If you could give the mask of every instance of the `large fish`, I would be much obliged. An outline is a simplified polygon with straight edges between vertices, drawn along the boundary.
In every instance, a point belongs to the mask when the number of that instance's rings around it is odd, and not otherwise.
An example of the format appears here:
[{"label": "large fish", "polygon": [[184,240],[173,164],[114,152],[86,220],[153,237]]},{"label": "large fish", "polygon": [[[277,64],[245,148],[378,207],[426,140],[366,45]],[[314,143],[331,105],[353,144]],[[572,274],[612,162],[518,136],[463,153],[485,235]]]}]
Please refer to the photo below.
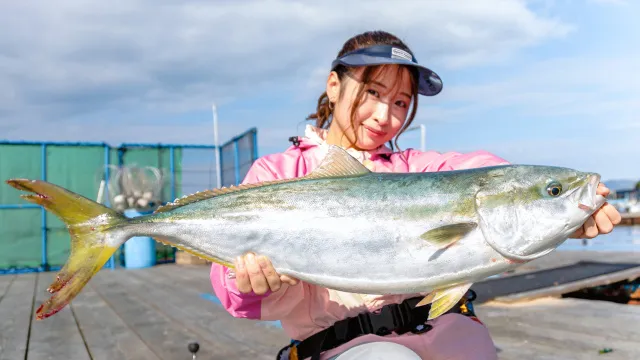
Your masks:
[{"label": "large fish", "polygon": [[205,191],[181,198],[160,208],[153,214],[130,219],[96,202],[44,181],[19,179],[7,180],[13,187],[33,193],[22,196],[27,200],[43,206],[65,222],[71,236],[71,254],[49,290],[53,295],[38,308],[36,318],[41,319],[51,316],[68,304],[123,243],[133,236],[150,236],[157,240],[231,268],[234,257],[250,252],[267,255],[278,272],[321,286],[349,292],[376,294],[428,293],[419,305],[432,303],[429,318],[438,317],[456,304],[473,283],[548,254],[569,237],[606,199],[596,193],[600,175],[556,167],[515,165],[488,167],[467,170],[420,173],[378,173],[370,171],[339,147],[331,147],[322,163],[311,173],[303,177]]}]

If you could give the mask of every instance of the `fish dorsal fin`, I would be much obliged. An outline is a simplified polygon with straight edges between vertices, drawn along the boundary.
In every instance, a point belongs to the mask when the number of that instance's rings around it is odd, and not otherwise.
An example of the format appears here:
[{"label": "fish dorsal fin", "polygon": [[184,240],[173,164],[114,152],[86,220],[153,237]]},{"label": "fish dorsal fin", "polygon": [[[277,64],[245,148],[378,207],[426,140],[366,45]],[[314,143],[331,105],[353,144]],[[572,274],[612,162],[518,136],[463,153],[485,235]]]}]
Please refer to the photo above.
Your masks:
[{"label": "fish dorsal fin", "polygon": [[307,175],[300,179],[313,179],[337,177],[345,177],[363,175],[370,173],[371,171],[346,151],[340,147],[335,145],[330,145],[327,154],[317,168]]},{"label": "fish dorsal fin", "polygon": [[190,195],[186,195],[171,202],[157,208],[154,213],[166,212],[185,205],[217,196],[247,189],[282,183],[299,181],[307,179],[318,179],[336,177],[343,177],[363,175],[370,173],[370,171],[356,159],[340,147],[331,145],[327,154],[317,168],[305,176],[296,178],[265,181],[256,183],[225,187],[197,192]]}]

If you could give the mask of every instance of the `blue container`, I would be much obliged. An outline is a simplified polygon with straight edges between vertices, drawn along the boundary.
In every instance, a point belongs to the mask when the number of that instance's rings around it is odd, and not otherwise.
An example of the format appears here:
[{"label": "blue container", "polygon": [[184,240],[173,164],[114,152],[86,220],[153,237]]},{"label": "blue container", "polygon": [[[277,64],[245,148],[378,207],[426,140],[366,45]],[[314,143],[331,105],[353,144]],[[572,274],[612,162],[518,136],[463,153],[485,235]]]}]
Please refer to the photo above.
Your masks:
[{"label": "blue container", "polygon": [[[125,268],[144,268],[154,266],[156,263],[156,242],[150,237],[133,237],[124,243],[124,254]],[[134,209],[126,209],[124,215],[128,218],[132,218],[148,214],[150,213],[142,213]]]}]

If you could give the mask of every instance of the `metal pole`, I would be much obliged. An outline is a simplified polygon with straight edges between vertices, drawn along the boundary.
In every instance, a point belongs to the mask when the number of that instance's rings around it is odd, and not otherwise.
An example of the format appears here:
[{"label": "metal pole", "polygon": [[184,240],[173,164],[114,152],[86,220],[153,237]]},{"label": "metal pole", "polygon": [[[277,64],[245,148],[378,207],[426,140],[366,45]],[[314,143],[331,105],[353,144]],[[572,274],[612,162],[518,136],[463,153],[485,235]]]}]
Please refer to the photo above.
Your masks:
[{"label": "metal pole", "polygon": [[216,160],[216,183],[218,188],[222,187],[221,182],[221,169],[220,162],[221,156],[219,147],[218,130],[218,123],[217,108],[215,102],[212,106],[213,117],[214,135],[215,154]]},{"label": "metal pole", "polygon": [[421,146],[421,151],[425,152],[426,150],[426,125],[422,124],[414,126],[413,126],[409,128],[406,130],[407,132],[412,131],[419,129],[420,129],[421,135],[421,141],[420,148]]},{"label": "metal pole", "polygon": [[[48,253],[47,244],[48,240],[47,221],[47,213],[43,205],[41,208],[41,236],[42,256],[41,260],[42,264],[42,268],[44,271],[48,271]],[[41,146],[41,179],[46,182],[47,176],[47,146],[44,142]]]},{"label": "metal pole", "polygon": [[170,161],[170,176],[171,196],[170,201],[174,201],[176,197],[176,193],[175,174],[175,168],[174,147],[170,145],[169,149]]},{"label": "metal pole", "polygon": [[[176,192],[175,166],[175,150],[174,146],[169,146],[170,158],[170,168],[171,196],[170,201],[175,201],[176,197],[177,197]],[[174,261],[175,261],[176,257],[177,247],[171,247],[171,249]],[[165,261],[166,259],[166,251],[165,253]]]},{"label": "metal pole", "polygon": [[[104,199],[103,203],[107,206],[110,206],[109,196],[110,196],[108,189],[109,180],[110,176],[110,154],[111,148],[107,145],[105,145],[104,150],[104,161],[105,165],[104,178]],[[115,267],[115,253],[110,258],[108,262],[108,267],[113,270]]]}]

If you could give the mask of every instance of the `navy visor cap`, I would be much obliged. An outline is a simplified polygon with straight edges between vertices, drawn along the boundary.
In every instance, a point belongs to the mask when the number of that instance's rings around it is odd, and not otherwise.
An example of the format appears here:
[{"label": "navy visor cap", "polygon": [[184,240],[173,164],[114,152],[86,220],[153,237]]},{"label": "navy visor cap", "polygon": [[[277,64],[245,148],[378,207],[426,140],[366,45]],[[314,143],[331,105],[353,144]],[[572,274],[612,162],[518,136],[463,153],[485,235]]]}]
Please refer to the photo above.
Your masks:
[{"label": "navy visor cap", "polygon": [[414,67],[418,72],[419,83],[418,84],[418,93],[425,96],[434,96],[441,92],[443,85],[442,81],[438,75],[433,71],[421,65],[419,65],[415,57],[408,52],[400,48],[388,45],[378,45],[360,49],[347,53],[341,57],[334,60],[331,66],[331,71],[341,64],[347,66],[362,66],[388,64],[395,64],[406,65]]}]

